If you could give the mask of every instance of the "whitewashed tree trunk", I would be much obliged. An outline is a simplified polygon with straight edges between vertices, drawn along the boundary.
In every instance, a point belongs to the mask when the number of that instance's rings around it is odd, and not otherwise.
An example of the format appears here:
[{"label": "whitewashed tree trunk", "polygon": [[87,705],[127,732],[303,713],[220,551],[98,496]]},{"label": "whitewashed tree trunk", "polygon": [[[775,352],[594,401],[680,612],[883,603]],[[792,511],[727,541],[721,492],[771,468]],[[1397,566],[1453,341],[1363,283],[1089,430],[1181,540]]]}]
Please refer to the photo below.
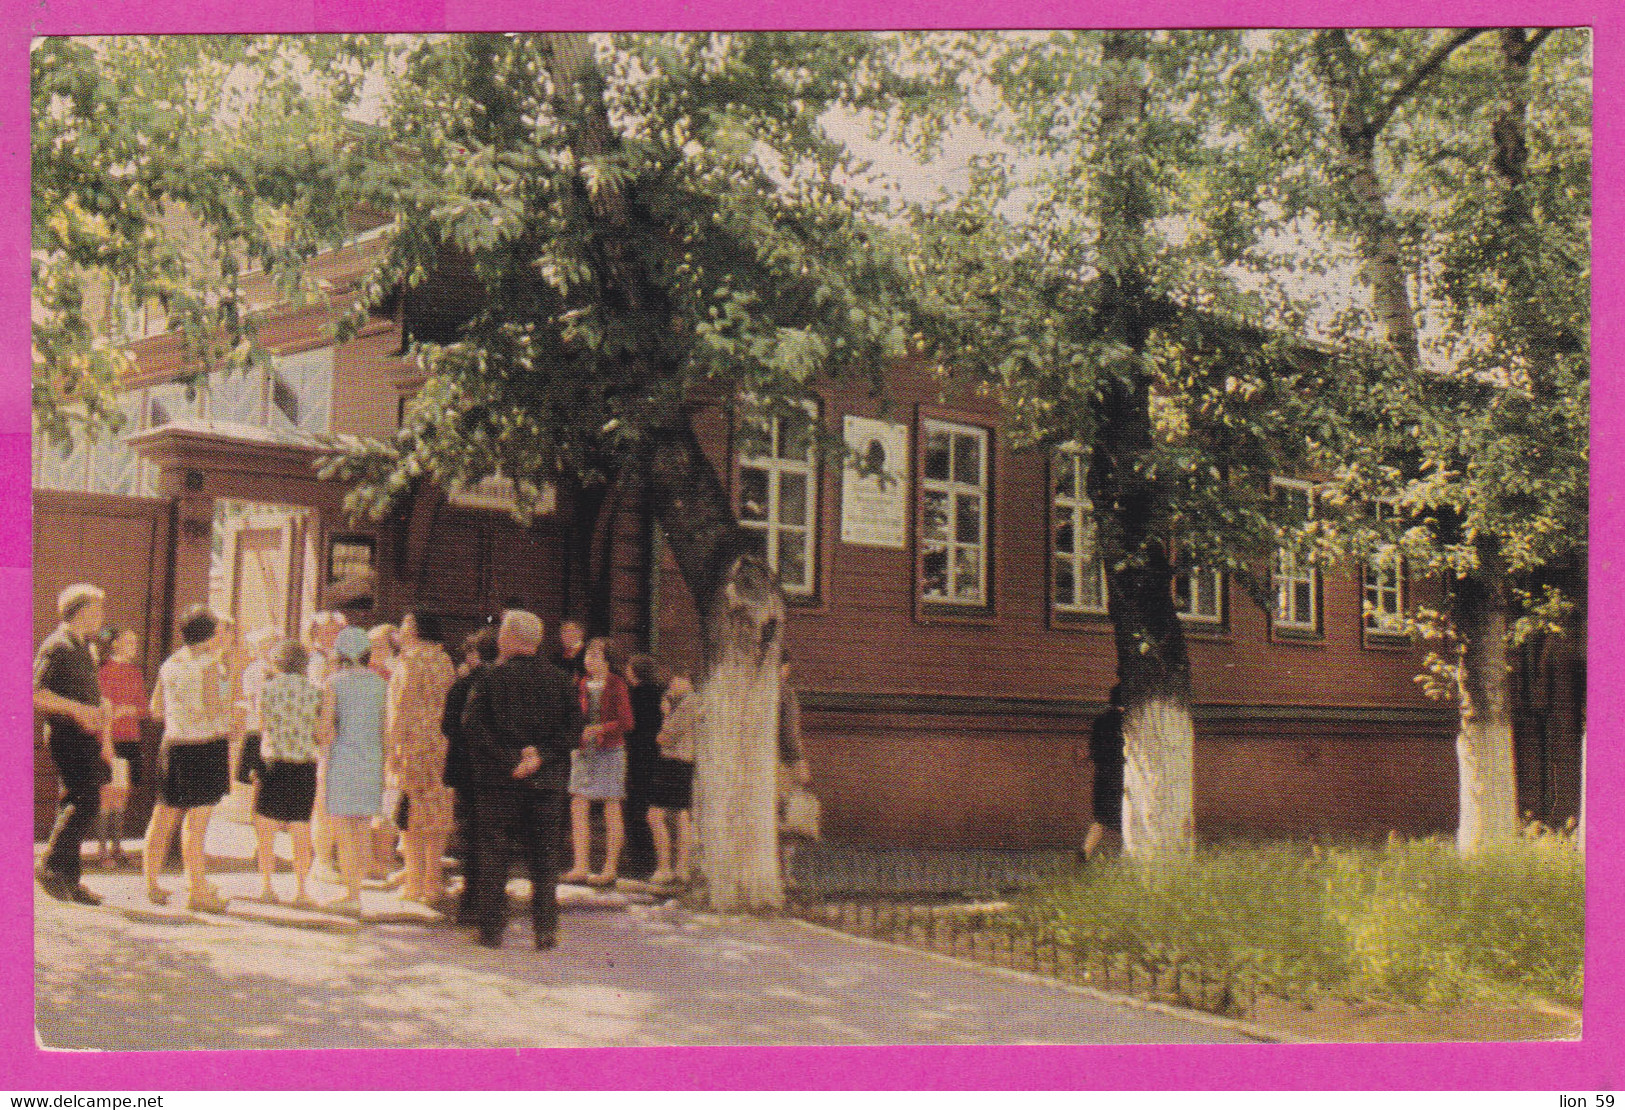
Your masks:
[{"label": "whitewashed tree trunk", "polygon": [[1466,854],[1515,839],[1518,833],[1512,730],[1510,720],[1504,718],[1486,722],[1462,720],[1457,739],[1458,769],[1460,781],[1457,844],[1459,852]]},{"label": "whitewashed tree trunk", "polygon": [[1516,839],[1519,831],[1513,737],[1506,655],[1507,615],[1495,589],[1469,576],[1457,584],[1456,624],[1465,641],[1460,661],[1460,721],[1457,740],[1459,795],[1457,848],[1464,855]]},{"label": "whitewashed tree trunk", "polygon": [[1194,829],[1194,730],[1189,706],[1174,698],[1156,697],[1124,711],[1125,764],[1122,833],[1125,851],[1134,857],[1191,845]]},{"label": "whitewashed tree trunk", "polygon": [[700,871],[704,877],[709,907],[720,912],[776,910],[784,904],[777,835],[777,776],[781,641],[785,615],[782,597],[765,568],[753,556],[738,560],[717,599],[713,625],[718,656],[699,693],[702,711],[696,746],[694,812]]}]

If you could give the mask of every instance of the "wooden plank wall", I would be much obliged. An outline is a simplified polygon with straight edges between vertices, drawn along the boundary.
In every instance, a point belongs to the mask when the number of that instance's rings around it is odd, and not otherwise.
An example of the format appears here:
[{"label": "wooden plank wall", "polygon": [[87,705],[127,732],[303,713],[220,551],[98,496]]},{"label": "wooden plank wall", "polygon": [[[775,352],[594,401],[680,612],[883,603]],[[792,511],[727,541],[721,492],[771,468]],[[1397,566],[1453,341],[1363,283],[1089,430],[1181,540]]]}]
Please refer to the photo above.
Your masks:
[{"label": "wooden plank wall", "polygon": [[[840,543],[840,470],[826,465],[819,486],[818,598],[793,605],[787,639],[799,686],[812,697],[924,695],[969,699],[942,714],[875,714],[832,709],[809,714],[809,746],[832,837],[853,842],[945,846],[1037,847],[1073,844],[1088,822],[1088,765],[1074,754],[1089,725],[1088,714],[1047,710],[1040,703],[1100,706],[1115,678],[1115,658],[1109,623],[1053,621],[1048,599],[1048,459],[1042,452],[1014,449],[996,434],[992,469],[993,611],[963,620],[932,617],[916,601],[914,525],[903,551]],[[1405,710],[1407,723],[1376,730],[1326,716],[1293,724],[1274,719],[1263,736],[1213,721],[1198,724],[1198,823],[1204,833],[1424,832],[1447,828],[1455,821],[1454,758],[1446,719],[1418,688],[1419,648],[1367,645],[1361,632],[1361,586],[1353,567],[1332,567],[1322,574],[1324,635],[1309,642],[1274,638],[1267,615],[1239,589],[1227,588],[1227,621],[1221,631],[1189,630],[1197,705]],[[998,407],[987,398],[944,396],[928,376],[904,370],[893,375],[889,419],[909,425],[916,440],[921,413],[996,429]],[[656,622],[661,661],[679,670],[698,666],[698,627],[691,600],[669,555],[660,562]],[[882,415],[876,402],[859,390],[836,388],[827,391],[821,419],[837,431],[845,414]],[[728,415],[718,407],[701,420],[702,440],[732,488]],[[910,494],[919,471],[916,444]]]},{"label": "wooden plank wall", "polygon": [[[34,644],[38,645],[59,623],[55,607],[59,590],[75,582],[88,581],[106,590],[108,622],[136,629],[142,640],[141,664],[149,689],[167,650],[171,538],[174,516],[173,504],[165,500],[34,490],[33,550]],[[43,839],[54,822],[59,788],[49,752],[44,744],[42,722],[34,721],[34,836]],[[143,829],[152,802],[152,775],[148,773],[143,788],[135,791],[127,812],[127,832]],[[160,729],[151,723],[143,728],[148,771],[154,764]]]}]

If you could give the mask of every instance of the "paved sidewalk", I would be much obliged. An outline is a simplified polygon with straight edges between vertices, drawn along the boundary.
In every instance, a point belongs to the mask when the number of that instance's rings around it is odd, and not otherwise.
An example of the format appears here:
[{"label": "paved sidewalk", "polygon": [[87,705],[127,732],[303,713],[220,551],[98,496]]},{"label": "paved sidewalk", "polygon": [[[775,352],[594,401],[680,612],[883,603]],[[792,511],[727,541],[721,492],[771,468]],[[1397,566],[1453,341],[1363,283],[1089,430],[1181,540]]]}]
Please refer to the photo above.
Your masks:
[{"label": "paved sidewalk", "polygon": [[[1117,1002],[1045,982],[834,934],[792,920],[712,917],[649,901],[561,887],[566,905],[558,950],[534,952],[526,915],[517,909],[502,950],[475,946],[470,932],[377,891],[363,895],[367,918],[359,921],[259,905],[257,874],[225,870],[214,879],[232,900],[226,915],[147,906],[138,873],[87,871],[87,882],[108,900],[98,908],[59,903],[35,890],[36,1014],[40,1040],[48,1047],[106,1049],[810,1044],[1240,1042],[1249,1039],[1224,1023]],[[227,817],[208,847],[224,865],[246,863],[241,827]]]}]

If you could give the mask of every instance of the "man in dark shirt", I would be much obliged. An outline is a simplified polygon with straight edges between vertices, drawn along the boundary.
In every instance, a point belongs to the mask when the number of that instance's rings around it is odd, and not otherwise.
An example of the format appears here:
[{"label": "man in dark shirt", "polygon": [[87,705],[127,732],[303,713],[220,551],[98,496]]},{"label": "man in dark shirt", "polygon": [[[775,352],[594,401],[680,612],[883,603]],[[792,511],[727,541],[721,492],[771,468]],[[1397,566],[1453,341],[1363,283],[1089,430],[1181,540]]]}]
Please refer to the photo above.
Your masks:
[{"label": "man in dark shirt", "polygon": [[113,754],[109,729],[110,705],[102,698],[91,640],[104,624],[104,593],[98,587],[82,583],[67,587],[57,598],[61,624],[39,647],[34,663],[33,700],[35,712],[45,716],[48,745],[62,789],[59,813],[36,877],[50,896],[92,906],[101,900],[81,883],[81,843],[94,826],[99,812],[101,784],[109,780]]},{"label": "man in dark shirt", "polygon": [[569,676],[536,654],[545,637],[542,622],[532,613],[516,610],[505,613],[498,631],[499,662],[481,672],[470,691],[461,726],[475,797],[475,829],[480,842],[474,854],[474,908],[482,945],[499,948],[507,916],[508,837],[512,837],[526,856],[533,890],[531,904],[536,948],[549,949],[556,945],[557,925],[556,885],[571,750],[576,746],[583,728],[575,684]]},{"label": "man in dark shirt", "polygon": [[460,925],[474,922],[473,897],[474,854],[479,846],[474,821],[474,790],[466,742],[462,734],[462,720],[469,694],[480,673],[496,661],[498,656],[496,628],[483,626],[463,640],[464,661],[453,684],[448,691],[441,721],[442,734],[447,738],[447,751],[443,774],[443,782],[454,791],[454,819],[458,840],[463,882],[456,909],[456,919]]}]

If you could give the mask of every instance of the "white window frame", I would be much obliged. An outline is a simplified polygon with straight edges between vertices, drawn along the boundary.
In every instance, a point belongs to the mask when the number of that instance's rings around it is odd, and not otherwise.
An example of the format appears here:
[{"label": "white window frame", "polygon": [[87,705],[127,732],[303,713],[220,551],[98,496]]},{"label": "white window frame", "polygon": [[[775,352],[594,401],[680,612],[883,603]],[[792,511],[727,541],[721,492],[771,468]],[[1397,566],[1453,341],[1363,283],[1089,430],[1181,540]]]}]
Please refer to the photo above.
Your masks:
[{"label": "white window frame", "polygon": [[[1051,560],[1050,583],[1052,604],[1057,613],[1096,616],[1107,614],[1108,586],[1104,562],[1099,552],[1091,503],[1085,491],[1087,465],[1082,450],[1074,444],[1064,444],[1053,452],[1051,458],[1051,510],[1049,548]],[[1071,569],[1074,595],[1072,601],[1062,601],[1056,595],[1056,571],[1061,565]],[[1060,552],[1056,545],[1056,533],[1064,521],[1072,526],[1072,552]],[[1057,477],[1066,467],[1071,469],[1072,494],[1068,496],[1059,491]],[[1085,581],[1093,581],[1097,586],[1098,603],[1083,600]]]},{"label": "white window frame", "polygon": [[[1319,575],[1313,561],[1301,561],[1297,554],[1285,547],[1277,547],[1272,572],[1274,588],[1274,604],[1271,616],[1272,627],[1286,632],[1301,634],[1321,632],[1322,597]],[[1271,478],[1271,497],[1276,498],[1280,489],[1301,490],[1306,500],[1306,519],[1314,519],[1315,505],[1315,488],[1312,483],[1295,479]],[[1296,612],[1297,587],[1307,584],[1309,591],[1309,610],[1307,615]]]},{"label": "white window frame", "polygon": [[[1394,637],[1406,635],[1406,568],[1403,556],[1397,549],[1384,555],[1375,554],[1362,563],[1362,628],[1369,634]],[[1390,499],[1381,499],[1376,504],[1376,517],[1380,521],[1397,515],[1397,503]],[[1392,611],[1384,605],[1384,600],[1392,598]]]},{"label": "white window frame", "polygon": [[[778,415],[744,418],[757,426],[757,435],[766,435],[766,454],[750,453],[746,437],[740,437],[735,454],[735,478],[741,501],[738,518],[741,528],[763,534],[765,558],[770,569],[779,575],[781,589],[791,597],[813,597],[817,592],[818,571],[819,507],[819,489],[817,429],[820,421],[819,406],[807,400],[800,405],[806,411],[810,426],[806,455],[801,458],[780,458],[780,449],[783,433],[783,419]],[[748,467],[767,474],[768,501],[764,520],[746,520],[743,513],[743,471]],[[789,524],[780,519],[783,478],[791,475],[804,477],[806,493],[806,518],[803,524]],[[785,579],[780,564],[780,554],[785,534],[800,534],[804,540],[803,581]]]},{"label": "white window frame", "polygon": [[[987,428],[934,418],[923,418],[921,424],[921,456],[918,510],[921,522],[919,574],[920,599],[929,604],[986,609],[990,603],[989,579],[991,534],[990,525],[990,465],[991,435]],[[947,501],[947,539],[928,539],[924,533],[924,508],[927,494],[941,494]],[[955,475],[956,437],[974,438],[978,443],[978,472],[975,483],[957,481]],[[973,544],[958,541],[956,533],[958,504],[961,497],[975,497],[980,515],[979,541]],[[949,435],[949,477],[945,479],[927,477],[924,462],[933,432]],[[925,557],[928,551],[939,548],[946,550],[946,593],[927,592],[924,573]],[[976,592],[959,592],[954,572],[961,550],[976,552],[978,577]]]},{"label": "white window frame", "polygon": [[[1225,603],[1224,595],[1225,577],[1222,571],[1197,566],[1186,570],[1176,570],[1174,577],[1174,599],[1175,609],[1181,619],[1196,624],[1215,626],[1223,624]],[[1198,585],[1205,578],[1211,588],[1212,612],[1203,612],[1194,605],[1200,594]],[[1179,586],[1183,581],[1185,597],[1181,599]]]}]

